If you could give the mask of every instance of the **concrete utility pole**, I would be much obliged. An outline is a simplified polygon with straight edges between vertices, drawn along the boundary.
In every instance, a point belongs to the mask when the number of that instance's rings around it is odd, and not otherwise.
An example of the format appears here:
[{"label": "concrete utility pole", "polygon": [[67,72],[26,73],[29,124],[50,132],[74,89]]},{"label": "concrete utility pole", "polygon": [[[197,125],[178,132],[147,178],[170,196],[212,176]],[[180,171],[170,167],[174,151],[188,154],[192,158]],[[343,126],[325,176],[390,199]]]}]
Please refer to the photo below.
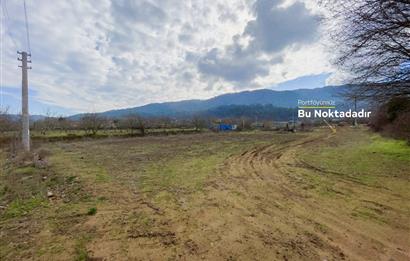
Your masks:
[{"label": "concrete utility pole", "polygon": [[31,57],[31,54],[27,54],[29,53],[22,51],[24,52],[17,52],[17,53],[22,56],[17,59],[22,62],[22,65],[18,67],[22,68],[22,142],[24,150],[28,152],[30,151],[30,142],[29,123],[29,119],[28,96],[28,74],[27,70],[32,68],[27,66],[28,63],[31,63],[31,60],[28,60],[28,57]]}]

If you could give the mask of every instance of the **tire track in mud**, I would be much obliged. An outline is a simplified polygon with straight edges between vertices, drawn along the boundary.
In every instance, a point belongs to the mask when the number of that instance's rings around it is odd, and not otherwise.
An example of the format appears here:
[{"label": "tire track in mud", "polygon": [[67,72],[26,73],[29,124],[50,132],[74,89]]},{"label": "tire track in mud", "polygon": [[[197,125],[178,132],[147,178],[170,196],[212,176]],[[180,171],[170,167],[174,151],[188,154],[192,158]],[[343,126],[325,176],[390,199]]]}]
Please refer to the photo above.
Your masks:
[{"label": "tire track in mud", "polygon": [[[133,239],[114,244],[110,237],[103,238],[90,247],[98,256],[111,256],[113,260],[125,260],[121,252],[123,248],[127,249],[128,255],[139,260],[150,259],[193,260],[387,260],[392,256],[396,260],[408,260],[409,255],[396,247],[384,237],[377,235],[369,235],[350,218],[341,215],[333,201],[320,201],[313,195],[303,188],[305,184],[298,171],[310,171],[312,175],[333,175],[337,181],[360,186],[361,189],[374,189],[365,186],[318,168],[314,169],[303,163],[297,156],[297,151],[317,142],[324,142],[333,135],[318,134],[313,137],[300,137],[284,143],[258,146],[228,158],[219,171],[219,175],[211,179],[204,191],[184,199],[189,205],[183,208],[177,209],[170,207],[159,208],[151,204],[148,199],[135,200],[141,196],[126,195],[127,201],[133,198],[134,204],[130,202],[117,207],[119,212],[99,213],[100,217],[107,215],[107,224],[98,222],[97,226],[102,234],[106,234],[104,227],[115,228],[119,230],[129,227],[128,236]],[[144,230],[132,223],[134,217],[127,219],[131,214],[153,217],[155,227]]]},{"label": "tire track in mud", "polygon": [[[338,248],[326,243],[322,238],[304,229],[299,231],[296,224],[304,221],[299,218],[289,218],[289,215],[294,215],[287,204],[295,204],[291,198],[304,198],[303,194],[297,192],[284,177],[280,175],[278,162],[284,154],[288,151],[290,146],[297,146],[316,141],[324,137],[291,141],[281,145],[275,144],[259,147],[246,151],[239,155],[230,157],[225,163],[223,178],[218,180],[217,184],[208,189],[206,198],[200,203],[203,209],[189,218],[196,220],[196,226],[208,232],[204,233],[192,230],[186,231],[195,242],[199,242],[206,259],[222,260],[231,257],[235,258],[259,260],[298,260],[302,259],[317,260],[323,257],[334,259],[344,259],[344,253]],[[214,240],[207,235],[211,234],[217,237],[217,247],[206,247],[207,243]]]},{"label": "tire track in mud", "polygon": [[[399,247],[393,244],[389,240],[385,235],[363,232],[361,227],[353,222],[350,218],[344,216],[338,211],[338,207],[343,208],[343,205],[325,205],[317,206],[313,200],[307,199],[300,200],[300,198],[293,199],[300,205],[315,210],[315,219],[325,225],[332,234],[332,244],[342,248],[349,257],[354,260],[370,259],[377,260],[410,260],[410,254]],[[298,166],[298,169],[306,169],[311,171],[310,175],[329,175],[337,182],[344,183],[348,186],[354,186],[363,191],[367,191],[370,195],[380,189],[370,186],[351,176],[340,172],[323,169],[310,164],[304,161],[297,156],[297,150],[307,144],[312,142],[306,141],[296,145],[285,152],[282,159],[277,162],[276,166],[278,171],[284,175],[291,175],[294,170],[293,166]],[[313,143],[317,141],[322,142],[332,137],[332,135],[319,139],[312,140]],[[343,202],[345,205],[349,202]],[[297,190],[297,187],[292,188]]]},{"label": "tire track in mud", "polygon": [[[207,233],[212,232],[214,236],[210,238],[204,233],[188,230],[192,239],[203,248],[201,252],[207,257],[217,260],[236,256],[244,259],[287,260],[386,260],[393,257],[397,260],[407,260],[410,256],[404,250],[377,234],[369,234],[361,230],[360,224],[355,224],[350,217],[341,216],[337,209],[328,202],[320,205],[316,198],[307,192],[298,183],[304,184],[297,174],[298,169],[306,169],[317,173],[325,170],[308,168],[296,155],[297,150],[312,143],[325,141],[333,135],[319,135],[318,137],[292,141],[280,145],[276,144],[257,147],[227,159],[223,167],[224,171],[223,178],[208,190],[206,198],[201,204],[205,204],[206,213],[200,211],[191,217],[198,221],[196,225],[203,228]],[[216,241],[224,247],[206,247],[208,241]],[[354,180],[348,179],[342,182],[357,184]],[[326,231],[322,231],[321,226],[326,227]]]}]

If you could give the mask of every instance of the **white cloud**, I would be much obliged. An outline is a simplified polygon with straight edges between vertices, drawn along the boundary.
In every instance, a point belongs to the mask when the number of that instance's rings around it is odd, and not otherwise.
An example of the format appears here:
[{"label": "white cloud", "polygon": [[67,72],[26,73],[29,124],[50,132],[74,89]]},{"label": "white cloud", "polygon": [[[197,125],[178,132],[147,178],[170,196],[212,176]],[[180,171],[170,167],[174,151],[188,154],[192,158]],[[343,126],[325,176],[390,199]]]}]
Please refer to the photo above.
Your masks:
[{"label": "white cloud", "polygon": [[[305,35],[296,30],[298,24],[284,23],[282,30],[279,23],[271,28],[265,22],[274,22],[267,9],[260,21],[254,11],[256,0],[214,1],[197,1],[163,0],[159,1],[101,0],[97,1],[75,0],[59,1],[38,0],[28,1],[33,68],[30,72],[30,86],[37,91],[37,98],[47,104],[60,106],[80,111],[101,111],[121,107],[130,107],[147,103],[194,98],[205,98],[243,88],[258,88],[272,85],[279,82],[308,74],[316,74],[330,71],[325,54],[313,34],[317,28],[301,5],[288,0],[283,6],[295,6],[290,10],[304,16],[298,20],[305,23]],[[9,26],[20,48],[25,47],[24,15],[21,3],[7,1],[10,18]],[[18,87],[20,83],[20,73],[17,67],[15,50],[10,40],[5,40],[6,52],[4,72],[5,85]],[[256,58],[247,54],[237,55],[234,44],[238,46],[263,49]],[[291,40],[279,39],[290,28],[297,33]],[[199,69],[209,68],[216,77],[206,77]],[[281,11],[277,9],[273,14],[279,17]],[[246,73],[238,76],[237,69]],[[272,34],[264,34],[269,29],[273,30]],[[212,57],[212,50],[220,50]],[[312,11],[310,0],[307,8]],[[4,33],[1,39],[9,39]],[[294,41],[302,43],[294,47]],[[214,62],[218,67],[209,66]]]}]

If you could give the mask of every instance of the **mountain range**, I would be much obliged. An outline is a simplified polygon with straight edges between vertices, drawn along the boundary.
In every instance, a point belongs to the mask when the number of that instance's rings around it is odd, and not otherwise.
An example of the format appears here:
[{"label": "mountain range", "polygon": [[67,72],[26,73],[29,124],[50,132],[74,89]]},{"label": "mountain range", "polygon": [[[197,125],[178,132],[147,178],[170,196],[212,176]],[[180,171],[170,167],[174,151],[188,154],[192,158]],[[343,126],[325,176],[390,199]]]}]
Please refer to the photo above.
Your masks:
[{"label": "mountain range", "polygon": [[[341,95],[347,86],[327,86],[325,87],[310,89],[304,89],[277,91],[269,89],[264,89],[225,94],[204,100],[186,100],[174,102],[153,103],[137,107],[114,110],[98,113],[102,116],[109,117],[123,117],[132,114],[137,114],[148,117],[153,116],[185,116],[214,109],[221,106],[236,105],[271,105],[282,108],[296,108],[298,100],[333,100],[338,104],[342,104],[346,102]],[[77,114],[70,117],[71,119],[80,119],[84,114]]]}]

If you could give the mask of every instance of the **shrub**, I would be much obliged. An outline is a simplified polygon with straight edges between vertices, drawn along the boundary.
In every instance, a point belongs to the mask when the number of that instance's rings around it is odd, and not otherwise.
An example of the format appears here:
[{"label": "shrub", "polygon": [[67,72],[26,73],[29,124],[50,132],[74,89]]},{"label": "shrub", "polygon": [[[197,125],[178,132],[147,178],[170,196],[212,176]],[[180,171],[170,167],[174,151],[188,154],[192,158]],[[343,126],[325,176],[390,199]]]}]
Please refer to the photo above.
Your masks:
[{"label": "shrub", "polygon": [[94,207],[93,207],[89,209],[87,213],[87,215],[95,215],[97,211],[98,210]]},{"label": "shrub", "polygon": [[394,98],[385,104],[380,107],[374,116],[371,121],[371,126],[375,131],[382,132],[396,138],[402,138],[406,139],[410,142],[410,98],[406,97],[401,97],[399,98]]}]

